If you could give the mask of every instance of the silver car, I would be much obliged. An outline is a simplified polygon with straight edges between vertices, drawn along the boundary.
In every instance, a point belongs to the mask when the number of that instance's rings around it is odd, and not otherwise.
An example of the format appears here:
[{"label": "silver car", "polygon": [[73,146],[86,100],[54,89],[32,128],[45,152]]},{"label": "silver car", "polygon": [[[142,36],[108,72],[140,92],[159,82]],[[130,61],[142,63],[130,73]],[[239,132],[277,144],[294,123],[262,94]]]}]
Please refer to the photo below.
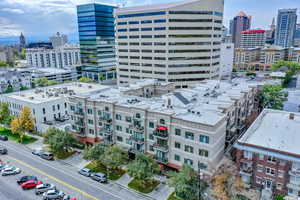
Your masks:
[{"label": "silver car", "polygon": [[48,191],[49,190],[54,190],[56,189],[55,185],[51,184],[47,184],[47,183],[45,184],[41,184],[36,186],[35,190],[35,194],[38,195],[43,194],[43,193]]},{"label": "silver car", "polygon": [[43,200],[48,200],[61,199],[63,198],[65,194],[61,191],[54,189],[56,190],[49,190],[44,193],[43,194]]},{"label": "silver car", "polygon": [[2,176],[13,175],[15,175],[21,173],[21,170],[19,168],[13,167],[9,167],[2,170]]}]

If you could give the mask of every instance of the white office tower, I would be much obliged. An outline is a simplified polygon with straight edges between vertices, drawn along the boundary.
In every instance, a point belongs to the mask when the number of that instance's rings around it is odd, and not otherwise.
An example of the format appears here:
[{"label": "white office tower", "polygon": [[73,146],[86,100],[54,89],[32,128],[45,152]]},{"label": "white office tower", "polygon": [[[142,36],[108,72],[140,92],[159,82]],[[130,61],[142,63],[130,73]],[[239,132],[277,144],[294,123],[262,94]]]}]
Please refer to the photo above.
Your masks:
[{"label": "white office tower", "polygon": [[223,0],[188,0],[181,2],[133,7],[121,8],[115,10],[116,27],[117,64],[118,84],[130,83],[135,82],[140,79],[150,78],[154,78],[160,81],[174,82],[177,88],[183,88],[191,86],[202,80],[217,78],[219,73],[220,63],[220,56],[222,25],[224,3]]},{"label": "white office tower", "polygon": [[50,41],[52,44],[53,48],[55,48],[63,46],[68,43],[68,39],[67,35],[62,34],[62,35],[58,32],[57,31],[56,35],[54,35],[50,37]]}]

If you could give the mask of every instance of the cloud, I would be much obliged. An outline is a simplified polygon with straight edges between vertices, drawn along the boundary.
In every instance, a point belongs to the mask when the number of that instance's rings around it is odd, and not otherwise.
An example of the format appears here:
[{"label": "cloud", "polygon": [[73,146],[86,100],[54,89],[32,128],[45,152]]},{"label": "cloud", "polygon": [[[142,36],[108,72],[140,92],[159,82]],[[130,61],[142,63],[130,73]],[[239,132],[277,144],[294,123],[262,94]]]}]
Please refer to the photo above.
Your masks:
[{"label": "cloud", "polygon": [[24,11],[22,9],[12,8],[2,8],[0,11],[13,13],[18,14],[24,14]]},{"label": "cloud", "polygon": [[20,26],[16,24],[13,24],[9,19],[2,17],[0,17],[0,37],[11,36],[18,36],[22,30]]}]

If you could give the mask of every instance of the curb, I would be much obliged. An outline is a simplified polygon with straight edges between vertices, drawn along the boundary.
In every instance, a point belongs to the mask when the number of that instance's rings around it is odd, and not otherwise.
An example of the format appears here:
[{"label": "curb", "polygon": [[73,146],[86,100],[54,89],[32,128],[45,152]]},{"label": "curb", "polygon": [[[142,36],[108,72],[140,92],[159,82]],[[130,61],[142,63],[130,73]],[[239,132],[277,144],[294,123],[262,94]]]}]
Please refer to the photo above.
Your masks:
[{"label": "curb", "polygon": [[123,185],[116,182],[114,184],[119,186],[128,191],[133,192],[141,196],[142,197],[146,198],[150,200],[156,200],[156,199],[150,196],[135,190],[133,190]]}]

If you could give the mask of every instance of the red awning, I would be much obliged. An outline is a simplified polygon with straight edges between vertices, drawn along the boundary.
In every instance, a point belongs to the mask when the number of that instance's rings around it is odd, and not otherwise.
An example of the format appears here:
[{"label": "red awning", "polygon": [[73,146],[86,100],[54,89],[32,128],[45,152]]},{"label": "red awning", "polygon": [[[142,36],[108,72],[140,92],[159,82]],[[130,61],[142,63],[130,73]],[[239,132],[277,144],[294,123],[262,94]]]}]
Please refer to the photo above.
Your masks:
[{"label": "red awning", "polygon": [[169,129],[165,126],[159,126],[158,128],[157,126],[157,130],[164,131],[168,130]]},{"label": "red awning", "polygon": [[181,166],[176,164],[170,163],[168,163],[167,166],[168,166],[175,169],[180,170],[181,168]]}]

